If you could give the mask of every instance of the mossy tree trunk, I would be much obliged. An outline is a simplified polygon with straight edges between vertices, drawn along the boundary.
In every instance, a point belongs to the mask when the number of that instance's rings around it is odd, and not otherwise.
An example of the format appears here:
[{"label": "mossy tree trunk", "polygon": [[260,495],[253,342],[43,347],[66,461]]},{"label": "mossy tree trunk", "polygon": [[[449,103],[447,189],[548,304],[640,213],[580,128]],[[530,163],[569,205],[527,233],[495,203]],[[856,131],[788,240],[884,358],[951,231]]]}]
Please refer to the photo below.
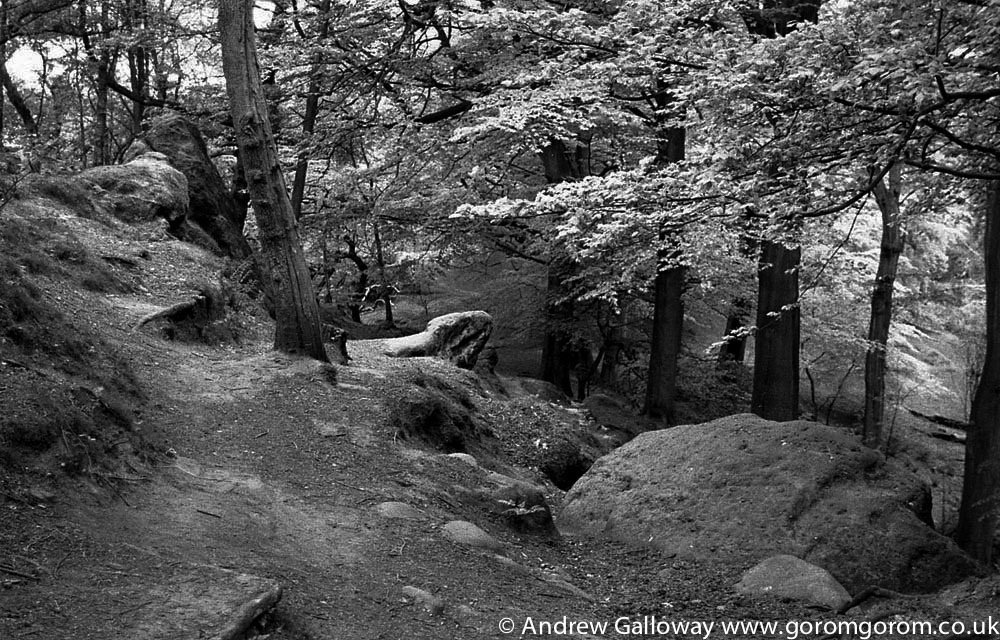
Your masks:
[{"label": "mossy tree trunk", "polygon": [[222,46],[223,67],[238,146],[243,159],[250,199],[257,218],[266,286],[273,299],[276,325],[275,348],[285,352],[305,355],[323,361],[328,361],[323,341],[318,306],[299,238],[297,225],[279,162],[258,66],[250,0],[220,0],[219,21]]}]

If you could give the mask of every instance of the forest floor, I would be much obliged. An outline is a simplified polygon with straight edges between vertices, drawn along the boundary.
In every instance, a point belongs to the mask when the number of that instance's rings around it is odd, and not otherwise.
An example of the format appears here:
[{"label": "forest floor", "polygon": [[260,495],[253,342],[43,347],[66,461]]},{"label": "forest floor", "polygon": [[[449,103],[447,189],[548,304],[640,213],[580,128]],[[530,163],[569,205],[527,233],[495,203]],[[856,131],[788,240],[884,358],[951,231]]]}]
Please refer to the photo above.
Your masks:
[{"label": "forest floor", "polygon": [[[708,637],[704,628],[678,633],[650,623],[777,620],[780,633],[711,633],[709,637],[789,637],[789,622],[840,619],[936,619],[947,609],[938,599],[900,598],[887,608],[859,608],[842,617],[791,602],[737,595],[732,587],[751,564],[695,562],[610,542],[514,533],[476,497],[491,487],[488,469],[544,485],[555,512],[563,494],[532,469],[535,452],[552,432],[587,420],[579,409],[549,403],[521,392],[516,383],[460,370],[434,359],[390,359],[380,354],[378,341],[349,342],[351,364],[335,368],[271,351],[268,320],[250,312],[234,321],[240,341],[213,345],[167,340],[155,325],[134,328],[143,316],[188,297],[200,281],[214,281],[223,265],[205,253],[164,237],[156,228],[66,217],[53,208],[18,209],[8,212],[41,249],[31,276],[38,304],[50,308],[64,329],[86,338],[82,356],[94,370],[79,370],[66,363],[58,343],[36,348],[0,341],[0,380],[8,442],[18,440],[0,459],[0,638],[99,640],[234,638],[240,622],[280,597],[280,602],[247,633],[277,639],[497,638],[554,635],[573,638]],[[479,466],[447,454],[400,431],[404,401],[430,386],[449,396],[489,427],[469,447]],[[60,416],[60,404],[95,405],[121,419],[114,438],[78,417],[50,429],[38,416]],[[921,448],[924,468],[955,489],[956,444],[926,438],[937,449]],[[473,521],[501,543],[491,551],[459,544],[443,536],[442,525],[453,520]],[[85,286],[65,275],[96,256],[120,287]],[[559,627],[543,634],[541,623],[607,622],[607,631]],[[70,261],[65,270],[39,266],[41,258]],[[74,253],[59,249],[72,238],[84,248]],[[416,511],[395,511],[385,503],[406,503]],[[647,625],[614,628],[616,620]]]}]

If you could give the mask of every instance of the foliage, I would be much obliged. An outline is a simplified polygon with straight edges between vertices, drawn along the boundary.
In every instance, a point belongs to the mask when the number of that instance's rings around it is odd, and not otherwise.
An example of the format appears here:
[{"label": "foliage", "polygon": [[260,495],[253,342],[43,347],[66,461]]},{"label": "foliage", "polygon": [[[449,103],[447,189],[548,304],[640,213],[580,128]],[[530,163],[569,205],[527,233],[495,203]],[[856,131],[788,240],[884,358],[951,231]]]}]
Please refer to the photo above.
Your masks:
[{"label": "foliage", "polygon": [[[908,246],[897,288],[896,304],[906,323],[958,330],[949,310],[978,305],[979,261],[971,230],[976,178],[988,177],[995,159],[995,55],[996,3],[930,3],[878,0],[824,3],[817,24],[786,25],[787,14],[761,12],[756,3],[691,0],[550,3],[532,0],[421,2],[311,0],[269,5],[258,13],[263,72],[286,170],[305,162],[302,228],[315,281],[330,302],[350,306],[374,283],[424,295],[439,286],[448,268],[502,253],[536,281],[513,278],[524,290],[544,288],[542,266],[557,255],[571,257],[573,275],[559,294],[575,304],[574,331],[597,347],[605,342],[610,319],[627,312],[648,324],[651,283],[657,270],[682,263],[690,273],[686,298],[710,316],[724,316],[731,300],[752,299],[756,243],[769,237],[801,245],[805,360],[827,394],[835,392],[841,374],[864,349],[864,311],[878,252],[871,187],[894,160],[904,162]],[[113,61],[108,142],[112,157],[121,156],[133,135],[137,101],[145,117],[159,108],[179,108],[196,117],[221,146],[233,144],[226,128],[211,9],[194,11],[183,1],[165,5],[109,0],[84,5],[83,21],[69,20],[61,4],[31,29],[10,26],[7,47],[36,50],[45,61],[37,77],[14,79],[39,123],[38,154],[47,168],[92,162],[96,68],[105,52]],[[660,161],[667,131],[686,130],[686,160],[668,165]],[[565,148],[570,167],[565,179],[553,180],[543,154],[554,140]],[[26,137],[9,105],[5,105],[6,141]],[[134,100],[118,89],[137,89],[148,98]],[[688,347],[697,354],[716,339]],[[305,128],[312,99],[315,122]]]}]

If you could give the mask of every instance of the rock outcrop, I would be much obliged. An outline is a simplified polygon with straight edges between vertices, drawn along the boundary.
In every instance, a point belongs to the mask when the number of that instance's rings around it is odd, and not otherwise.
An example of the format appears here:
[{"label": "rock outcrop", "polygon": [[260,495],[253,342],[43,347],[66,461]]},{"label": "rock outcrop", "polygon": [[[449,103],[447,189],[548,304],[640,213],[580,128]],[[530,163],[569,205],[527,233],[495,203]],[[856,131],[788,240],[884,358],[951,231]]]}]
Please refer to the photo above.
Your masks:
[{"label": "rock outcrop", "polygon": [[842,429],[802,421],[775,423],[747,414],[726,417],[712,422],[644,433],[614,452],[602,458],[571,488],[557,522],[562,533],[611,537],[655,545],[683,557],[755,563],[776,553],[794,555],[829,571],[853,593],[872,585],[906,591],[928,591],[978,571],[978,565],[930,526],[930,491],[915,475],[860,444],[854,435]]},{"label": "rock outcrop", "polygon": [[403,337],[384,340],[384,353],[392,357],[413,357],[434,356],[446,359],[461,368],[470,369],[474,366],[479,355],[485,346],[492,332],[493,321],[490,315],[484,311],[468,311],[449,314],[432,319],[423,332]]},{"label": "rock outcrop", "polygon": [[127,222],[144,222],[161,218],[167,221],[171,231],[179,228],[184,223],[189,211],[188,183],[184,174],[171,166],[163,154],[148,151],[126,164],[93,167],[82,172],[77,178],[82,182],[99,188],[96,200],[104,204],[112,215]]},{"label": "rock outcrop", "polygon": [[190,202],[189,221],[207,233],[226,256],[243,259],[250,254],[250,248],[242,232],[246,212],[240,210],[221,175],[209,155],[206,144],[197,126],[175,113],[169,113],[153,120],[145,136],[145,142],[152,150],[164,154],[171,165],[183,173],[187,180],[187,189]]},{"label": "rock outcrop", "polygon": [[801,601],[831,610],[836,611],[851,601],[851,596],[841,584],[826,570],[804,561],[796,557],[787,555],[777,555],[766,559],[746,572],[735,587],[737,592],[750,595],[763,595],[781,599]]}]

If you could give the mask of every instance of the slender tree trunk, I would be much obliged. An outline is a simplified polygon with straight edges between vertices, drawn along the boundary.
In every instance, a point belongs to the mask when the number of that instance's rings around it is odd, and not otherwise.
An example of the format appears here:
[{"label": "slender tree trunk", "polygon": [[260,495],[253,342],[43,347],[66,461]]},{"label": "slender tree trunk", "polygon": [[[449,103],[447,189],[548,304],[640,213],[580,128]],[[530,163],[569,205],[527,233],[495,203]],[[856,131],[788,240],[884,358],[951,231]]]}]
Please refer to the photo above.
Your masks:
[{"label": "slender tree trunk", "polygon": [[801,251],[799,247],[789,248],[779,241],[766,239],[761,241],[761,252],[758,267],[758,298],[754,372],[751,405],[752,412],[766,419],[784,421],[797,419],[799,412],[799,377],[800,313],[798,305],[798,280]]},{"label": "slender tree trunk", "polygon": [[601,328],[602,340],[599,359],[598,382],[601,386],[617,390],[618,386],[618,374],[617,369],[623,348],[623,330],[622,326],[627,316],[629,302],[623,298],[623,293],[619,300],[620,309],[616,310],[610,307],[606,310],[607,318],[605,326]]},{"label": "slender tree trunk", "polygon": [[574,316],[572,303],[562,299],[565,292],[565,281],[572,274],[573,264],[569,259],[556,257],[550,261],[547,277],[547,299],[545,304],[546,320],[546,331],[543,345],[541,379],[554,384],[569,397],[573,397],[572,376],[573,367],[572,350],[572,333],[570,328],[573,322]]},{"label": "slender tree trunk", "polygon": [[326,362],[328,358],[323,344],[318,306],[299,238],[298,231],[279,161],[257,64],[257,56],[252,17],[252,0],[221,0],[219,7],[219,24],[221,36],[223,67],[238,146],[243,157],[249,191],[260,230],[262,262],[275,307],[275,348],[281,351],[305,355]]},{"label": "slender tree trunk", "polygon": [[900,167],[898,163],[890,172],[888,186],[883,179],[875,186],[874,194],[880,209],[882,221],[882,236],[879,262],[871,298],[871,312],[865,366],[865,388],[862,439],[867,446],[877,448],[882,445],[885,407],[885,388],[887,345],[891,326],[893,290],[899,259],[903,249],[903,232],[899,205],[900,185]]},{"label": "slender tree trunk", "polygon": [[131,134],[137,138],[142,135],[142,123],[145,112],[145,101],[149,96],[149,65],[146,54],[146,49],[141,46],[135,46],[129,53],[128,57],[129,63],[130,89],[140,99],[132,101],[131,110]]},{"label": "slender tree trunk", "polygon": [[[660,420],[667,425],[675,424],[675,406],[677,393],[678,361],[682,344],[683,320],[683,293],[687,268],[679,264],[681,257],[678,252],[662,247],[658,252],[658,269],[654,281],[654,311],[644,413],[654,419]],[[686,132],[684,128],[669,128],[660,136],[657,160],[658,164],[667,164],[683,161],[685,156]],[[665,243],[668,239],[666,232],[661,228],[660,243]]]},{"label": "slender tree trunk", "polygon": [[348,306],[351,314],[352,322],[362,323],[361,311],[365,294],[369,285],[369,268],[367,262],[358,254],[356,241],[349,235],[345,234],[342,238],[345,243],[348,247],[347,251],[341,254],[355,265],[358,271],[358,280],[355,289],[355,293]]},{"label": "slender tree trunk", "polygon": [[[320,77],[324,67],[320,63],[321,58],[318,54],[314,59],[314,63],[310,75],[302,124],[303,138],[308,139],[312,136],[319,111]],[[292,204],[296,219],[301,217],[308,168],[309,152],[300,152],[297,159],[292,188]],[[331,0],[322,0],[318,9],[321,15],[317,37],[321,46],[329,33],[329,14],[331,6]]]},{"label": "slender tree trunk", "polygon": [[386,274],[386,264],[381,237],[379,219],[377,215],[373,221],[373,237],[375,248],[375,254],[376,262],[379,272],[379,277],[381,288],[381,293],[380,298],[384,304],[384,325],[387,327],[394,327],[394,317],[391,296],[391,289],[392,285],[389,281]]},{"label": "slender tree trunk", "polygon": [[[80,167],[87,167],[88,151],[86,117],[87,110],[86,105],[83,72],[80,68],[77,68],[73,78],[73,86],[77,103],[76,105],[77,129],[75,133],[77,140]],[[80,55],[78,42],[74,42],[74,58]]]},{"label": "slender tree trunk", "polygon": [[109,84],[114,72],[112,64],[112,57],[109,51],[102,49],[98,58],[95,85],[95,122],[93,132],[93,152],[92,161],[95,166],[107,165],[110,161],[109,99]]},{"label": "slender tree trunk", "polygon": [[746,344],[747,338],[742,335],[733,334],[746,326],[747,316],[746,308],[749,304],[741,296],[731,303],[731,308],[727,316],[725,331],[726,340],[720,348],[719,357],[719,363],[733,362],[742,364],[745,358]]},{"label": "slender tree trunk", "polygon": [[959,545],[973,557],[987,565],[991,563],[997,518],[997,502],[1000,489],[1000,181],[992,181],[989,186],[986,215],[985,245],[986,315],[986,351],[983,369],[972,405],[970,425],[965,450],[965,470],[959,520],[955,536]]}]

